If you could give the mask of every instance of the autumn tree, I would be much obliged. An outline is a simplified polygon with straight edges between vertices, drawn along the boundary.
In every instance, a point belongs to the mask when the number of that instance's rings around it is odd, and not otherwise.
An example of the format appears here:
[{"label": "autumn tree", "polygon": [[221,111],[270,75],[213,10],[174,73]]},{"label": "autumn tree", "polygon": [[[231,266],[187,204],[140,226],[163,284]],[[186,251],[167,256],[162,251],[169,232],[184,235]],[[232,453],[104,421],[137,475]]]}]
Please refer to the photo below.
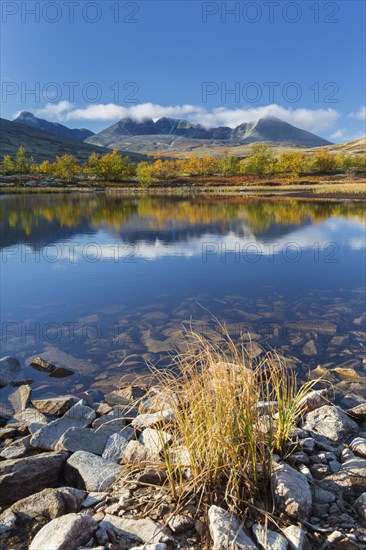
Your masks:
[{"label": "autumn tree", "polygon": [[240,170],[239,160],[237,157],[230,155],[226,155],[221,158],[217,160],[218,165],[218,169],[220,173],[223,177],[234,176],[238,174]]},{"label": "autumn tree", "polygon": [[322,173],[334,173],[337,169],[337,160],[336,156],[324,150],[320,150],[315,153],[311,158],[310,169],[315,172]]},{"label": "autumn tree", "polygon": [[17,172],[23,174],[25,174],[29,172],[30,166],[30,161],[27,157],[25,148],[21,145],[18,150],[16,155],[15,166]]},{"label": "autumn tree", "polygon": [[74,156],[70,155],[64,155],[61,157],[56,155],[56,160],[52,166],[52,171],[54,175],[62,180],[66,180],[71,182],[75,181],[76,178],[80,170],[80,167],[78,161]]},{"label": "autumn tree", "polygon": [[100,180],[113,182],[116,181],[121,181],[130,180],[135,174],[135,169],[134,165],[130,163],[130,159],[127,157],[122,157],[115,148],[112,152],[107,154],[100,158],[95,152],[89,157],[87,165],[92,175]]},{"label": "autumn tree", "polygon": [[137,166],[136,170],[137,180],[139,184],[143,187],[148,187],[153,183],[153,179],[152,172],[153,171],[152,164],[148,162],[140,162]]},{"label": "autumn tree", "polygon": [[5,175],[13,174],[15,171],[15,164],[10,155],[5,155],[1,164],[1,172]]},{"label": "autumn tree", "polygon": [[271,149],[266,146],[262,144],[256,144],[251,147],[251,152],[249,156],[244,159],[240,162],[241,167],[241,171],[243,174],[254,175],[259,175],[261,176],[273,174],[275,166],[276,159]]},{"label": "autumn tree", "polygon": [[287,173],[294,177],[296,177],[306,170],[307,162],[306,156],[303,152],[299,151],[291,151],[280,154],[277,160],[276,169],[279,173]]}]

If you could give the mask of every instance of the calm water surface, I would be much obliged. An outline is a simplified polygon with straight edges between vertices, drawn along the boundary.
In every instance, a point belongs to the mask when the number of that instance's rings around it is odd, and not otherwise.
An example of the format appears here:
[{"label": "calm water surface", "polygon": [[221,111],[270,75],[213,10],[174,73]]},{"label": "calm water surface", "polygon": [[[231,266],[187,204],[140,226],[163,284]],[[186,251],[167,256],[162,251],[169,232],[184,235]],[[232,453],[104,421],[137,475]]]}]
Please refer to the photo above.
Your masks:
[{"label": "calm water surface", "polygon": [[[125,197],[113,194],[29,195],[5,196],[0,199],[2,246],[1,271],[2,355],[16,355],[23,363],[24,375],[35,378],[34,391],[36,395],[49,395],[92,388],[107,392],[114,388],[123,375],[146,371],[146,360],[164,366],[170,353],[184,349],[183,329],[190,326],[218,343],[222,335],[213,317],[225,322],[234,339],[251,339],[253,356],[263,349],[275,349],[297,361],[298,369],[313,369],[319,364],[331,369],[338,366],[353,368],[363,375],[362,359],[365,355],[365,206],[362,202],[310,202],[292,200]],[[36,354],[60,366],[72,367],[77,374],[64,379],[51,379],[27,366]]]}]

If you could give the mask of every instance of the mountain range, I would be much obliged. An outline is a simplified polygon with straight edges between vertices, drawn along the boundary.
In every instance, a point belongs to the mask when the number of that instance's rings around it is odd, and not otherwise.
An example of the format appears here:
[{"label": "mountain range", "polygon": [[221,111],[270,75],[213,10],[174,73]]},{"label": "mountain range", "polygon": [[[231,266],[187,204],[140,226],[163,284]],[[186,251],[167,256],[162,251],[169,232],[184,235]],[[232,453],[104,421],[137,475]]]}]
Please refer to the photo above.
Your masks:
[{"label": "mountain range", "polygon": [[233,147],[260,141],[263,142],[280,143],[303,147],[315,147],[329,145],[330,142],[307,131],[298,128],[284,121],[274,117],[261,118],[255,121],[240,124],[233,129],[225,126],[210,128],[184,120],[163,117],[154,122],[149,118],[139,121],[128,118],[123,119],[102,131],[86,139],[87,143],[106,147],[132,151],[147,152],[156,150],[171,151],[192,150],[203,145],[215,147],[225,145]]},{"label": "mountain range", "polygon": [[178,157],[193,153],[199,155],[228,153],[240,156],[247,154],[251,143],[261,142],[280,150],[291,148],[313,148],[332,145],[329,141],[307,131],[303,130],[275,117],[265,117],[255,121],[242,123],[233,128],[225,126],[209,128],[186,120],[163,117],[155,121],[149,118],[142,120],[135,120],[131,118],[124,118],[96,134],[86,129],[71,129],[61,124],[41,119],[31,113],[24,111],[13,121],[1,119],[0,155],[9,154],[14,156],[19,146],[23,145],[36,162],[47,159],[54,160],[56,155],[71,154],[84,161],[93,151],[103,154],[114,148],[136,160],[145,159],[148,152],[161,151],[168,157]]},{"label": "mountain range", "polygon": [[[26,125],[0,118],[0,160],[5,155],[9,155],[14,158],[20,145],[24,146],[28,155],[32,157],[36,163],[46,160],[54,161],[56,156],[61,156],[67,154],[72,155],[84,162],[94,151],[103,156],[111,150],[82,142],[70,141],[47,132],[30,127]],[[145,156],[132,153],[128,155],[135,160],[143,160]]]}]

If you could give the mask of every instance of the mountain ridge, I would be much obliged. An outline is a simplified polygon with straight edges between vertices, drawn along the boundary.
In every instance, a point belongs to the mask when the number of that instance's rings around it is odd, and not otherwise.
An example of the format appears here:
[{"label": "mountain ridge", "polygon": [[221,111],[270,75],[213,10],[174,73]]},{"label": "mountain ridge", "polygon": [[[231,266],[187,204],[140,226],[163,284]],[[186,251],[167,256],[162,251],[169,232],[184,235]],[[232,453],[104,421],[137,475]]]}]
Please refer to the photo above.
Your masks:
[{"label": "mountain ridge", "polygon": [[191,150],[204,144],[211,147],[227,145],[231,147],[257,142],[267,142],[280,143],[304,147],[315,147],[331,145],[329,141],[314,134],[296,127],[278,118],[269,116],[253,121],[241,123],[234,128],[223,126],[208,128],[186,120],[163,117],[155,121],[150,118],[135,120],[129,117],[124,118],[98,133],[86,139],[86,143],[112,148],[142,152],[153,150],[172,151]]},{"label": "mountain ridge", "polygon": [[64,139],[77,142],[83,142],[88,138],[93,136],[94,132],[84,128],[78,129],[72,129],[62,124],[48,121],[48,120],[36,117],[35,115],[27,111],[23,111],[12,121],[14,122],[28,126],[37,130],[40,130]]}]

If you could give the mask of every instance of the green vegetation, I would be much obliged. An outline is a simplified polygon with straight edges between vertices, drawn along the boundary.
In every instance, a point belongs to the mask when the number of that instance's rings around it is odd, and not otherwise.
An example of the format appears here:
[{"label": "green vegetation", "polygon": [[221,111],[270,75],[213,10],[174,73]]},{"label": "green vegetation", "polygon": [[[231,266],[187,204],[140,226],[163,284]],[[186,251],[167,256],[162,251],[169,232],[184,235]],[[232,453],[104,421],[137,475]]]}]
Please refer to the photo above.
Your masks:
[{"label": "green vegetation", "polygon": [[32,174],[42,177],[53,177],[62,182],[72,183],[79,182],[136,182],[144,188],[160,182],[173,182],[178,179],[187,178],[245,178],[249,176],[260,179],[277,176],[295,182],[300,176],[342,174],[355,175],[366,171],[366,155],[352,155],[332,154],[323,149],[309,155],[301,151],[292,151],[275,155],[272,149],[262,144],[253,144],[249,155],[243,158],[225,154],[220,157],[205,156],[201,157],[191,155],[185,159],[162,159],[160,155],[149,155],[150,160],[134,164],[126,157],[114,150],[101,157],[94,152],[83,165],[74,157],[70,155],[57,156],[55,162],[44,161],[39,164],[33,163],[31,158],[27,157],[24,147],[20,147],[14,160],[8,155],[4,156],[0,168],[2,175],[15,175]]}]

